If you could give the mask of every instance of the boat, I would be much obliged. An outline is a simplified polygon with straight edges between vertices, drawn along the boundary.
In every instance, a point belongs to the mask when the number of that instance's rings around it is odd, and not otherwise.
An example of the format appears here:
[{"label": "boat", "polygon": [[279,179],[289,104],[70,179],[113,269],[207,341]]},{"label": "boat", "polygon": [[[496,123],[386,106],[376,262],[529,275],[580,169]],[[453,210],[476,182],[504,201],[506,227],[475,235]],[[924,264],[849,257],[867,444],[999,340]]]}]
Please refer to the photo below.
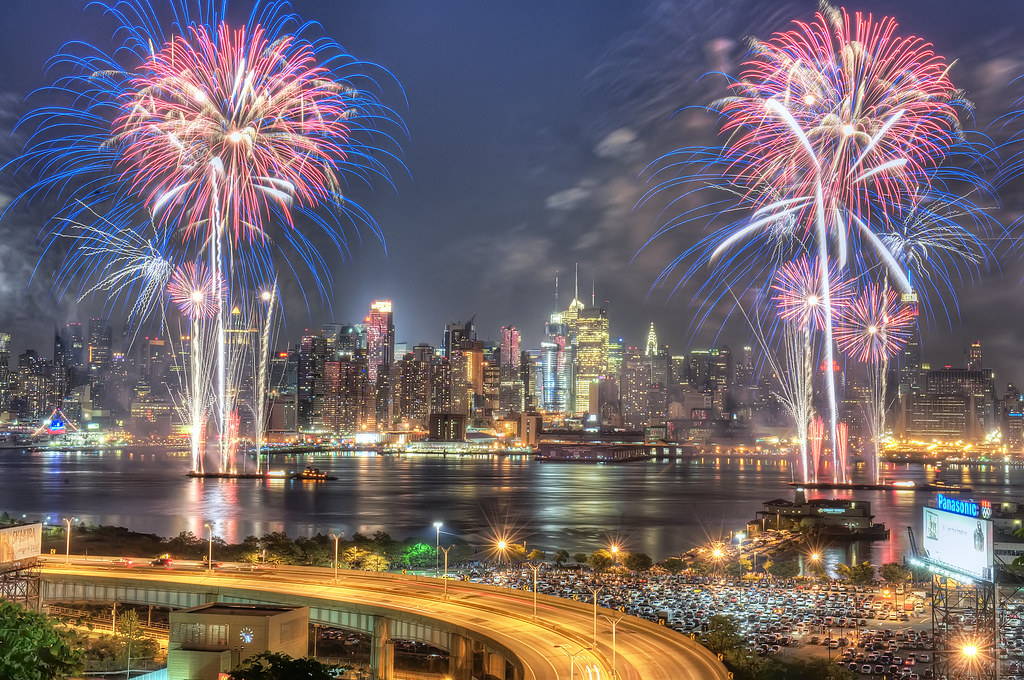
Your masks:
[{"label": "boat", "polygon": [[337,477],[328,475],[326,472],[314,467],[307,467],[300,473],[294,473],[290,478],[306,481],[323,481],[336,480]]}]

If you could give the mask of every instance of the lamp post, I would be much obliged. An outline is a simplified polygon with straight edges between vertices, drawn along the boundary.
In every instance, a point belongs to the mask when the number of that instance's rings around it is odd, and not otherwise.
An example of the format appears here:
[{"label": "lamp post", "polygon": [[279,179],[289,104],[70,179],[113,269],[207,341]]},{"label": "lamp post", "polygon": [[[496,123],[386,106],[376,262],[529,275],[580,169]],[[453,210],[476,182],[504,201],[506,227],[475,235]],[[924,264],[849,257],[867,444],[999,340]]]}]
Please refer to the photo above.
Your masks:
[{"label": "lamp post", "polygon": [[70,564],[70,551],[71,529],[72,522],[74,518],[64,518],[63,521],[66,526],[66,564]]},{"label": "lamp post", "polygon": [[592,649],[592,647],[581,647],[581,649],[574,653],[570,653],[563,645],[554,645],[554,647],[559,649],[569,657],[570,661],[570,680],[574,680],[575,660],[576,657],[581,654]]},{"label": "lamp post", "polygon": [[597,633],[598,611],[597,595],[604,589],[601,587],[598,587],[589,589],[593,597],[593,643],[596,647],[597,641]]},{"label": "lamp post", "polygon": [[538,612],[538,573],[541,565],[532,563],[527,565],[533,571],[533,618],[537,620]]},{"label": "lamp post", "polygon": [[343,532],[335,533],[333,532],[328,535],[334,541],[333,572],[334,570],[334,582],[338,582],[339,556],[338,554],[339,550],[339,541]]},{"label": "lamp post", "polygon": [[213,568],[212,554],[213,534],[213,526],[211,522],[207,522],[203,524],[209,530],[208,545],[207,570],[212,572]]},{"label": "lamp post", "polygon": [[443,591],[443,595],[444,599],[447,599],[448,589],[448,564],[449,552],[453,546],[449,546],[444,548],[440,548],[444,555]]},{"label": "lamp post", "polygon": [[440,542],[439,544],[440,531],[443,526],[443,522],[435,521],[433,524],[436,533],[435,548],[435,578],[439,575]]},{"label": "lamp post", "polygon": [[613,619],[605,615],[601,616],[607,621],[611,628],[612,636],[612,670],[613,678],[618,678],[617,667],[617,625],[621,622],[625,615],[620,615]]}]

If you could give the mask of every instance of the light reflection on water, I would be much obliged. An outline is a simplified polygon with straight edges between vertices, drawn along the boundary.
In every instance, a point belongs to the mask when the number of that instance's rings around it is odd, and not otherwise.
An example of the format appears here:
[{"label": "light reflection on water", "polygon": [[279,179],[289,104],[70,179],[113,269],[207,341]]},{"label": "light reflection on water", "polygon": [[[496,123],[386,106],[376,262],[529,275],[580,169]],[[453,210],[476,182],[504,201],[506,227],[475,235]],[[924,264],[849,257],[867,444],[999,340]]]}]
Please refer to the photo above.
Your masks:
[{"label": "light reflection on water", "polygon": [[[492,525],[514,524],[531,546],[589,552],[613,536],[623,539],[629,547],[661,558],[741,527],[769,499],[791,497],[791,470],[784,460],[704,457],[673,462],[642,462],[614,465],[537,462],[522,457],[380,456],[370,453],[327,453],[276,457],[270,468],[280,470],[317,466],[340,479],[324,483],[271,480],[199,480],[187,478],[189,455],[154,451],[34,453],[0,450],[0,511],[54,518],[72,515],[91,523],[122,525],[140,531],[171,535],[187,530],[202,535],[205,521],[215,521],[217,534],[230,541],[277,530],[297,535],[336,530],[370,533],[381,528],[398,537],[418,535],[432,540],[434,520],[444,521],[448,529],[471,540],[483,540]],[[828,551],[829,562],[869,558],[878,563],[897,560],[907,543],[906,525],[917,524],[920,504],[932,495],[907,491],[862,491],[812,492],[811,495],[870,500],[877,520],[890,527],[890,540]],[[925,481],[940,478],[973,486],[977,493],[995,501],[1014,498],[1013,487],[1024,482],[1024,469],[1005,465],[932,467],[915,464],[890,465],[884,476]]]}]

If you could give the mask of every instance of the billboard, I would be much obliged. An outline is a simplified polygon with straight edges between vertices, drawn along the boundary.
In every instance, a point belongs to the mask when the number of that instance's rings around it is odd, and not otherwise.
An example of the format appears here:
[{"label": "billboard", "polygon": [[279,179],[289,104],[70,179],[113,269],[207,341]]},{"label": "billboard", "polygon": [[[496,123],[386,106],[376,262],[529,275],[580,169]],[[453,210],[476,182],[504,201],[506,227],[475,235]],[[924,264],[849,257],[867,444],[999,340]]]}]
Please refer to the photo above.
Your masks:
[{"label": "billboard", "polygon": [[0,571],[23,567],[34,562],[41,552],[42,525],[37,523],[0,528]]},{"label": "billboard", "polygon": [[984,517],[958,513],[937,508],[925,507],[923,511],[923,548],[926,561],[940,567],[980,580],[991,581],[993,574],[993,537],[992,522]]}]

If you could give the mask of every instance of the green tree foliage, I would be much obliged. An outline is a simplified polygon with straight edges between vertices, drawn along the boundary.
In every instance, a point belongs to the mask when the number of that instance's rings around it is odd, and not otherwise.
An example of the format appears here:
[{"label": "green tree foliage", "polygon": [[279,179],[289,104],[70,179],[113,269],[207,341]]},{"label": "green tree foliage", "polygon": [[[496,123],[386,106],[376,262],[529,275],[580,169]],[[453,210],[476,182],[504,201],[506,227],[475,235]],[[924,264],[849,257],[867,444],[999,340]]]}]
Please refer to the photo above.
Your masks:
[{"label": "green tree foliage", "polygon": [[679,557],[671,557],[659,562],[659,565],[671,574],[677,574],[681,572],[685,569],[685,563]]},{"label": "green tree foliage", "polygon": [[794,659],[788,660],[772,659],[760,670],[757,680],[853,680],[857,677],[848,669],[829,662],[824,659],[802,660]]},{"label": "green tree foliage", "polygon": [[786,559],[771,563],[766,569],[768,573],[777,578],[794,578],[799,574],[800,570],[798,562],[794,559]]},{"label": "green tree foliage", "polygon": [[896,585],[903,584],[911,580],[912,574],[910,570],[898,563],[886,563],[881,566],[879,570],[879,574],[882,579],[891,584]]},{"label": "green tree foliage", "polygon": [[264,652],[253,656],[243,662],[229,673],[230,680],[334,680],[333,667],[309,658],[293,658],[286,654],[269,652]]},{"label": "green tree foliage", "polygon": [[573,554],[573,561],[578,564],[586,564],[588,560],[588,557],[586,553],[578,552]]},{"label": "green tree foliage", "polygon": [[563,565],[570,560],[570,555],[568,551],[564,550],[559,550],[554,553],[553,558],[555,562],[559,567]]},{"label": "green tree foliage", "polygon": [[587,559],[588,563],[594,571],[601,572],[605,571],[611,567],[614,563],[613,557],[609,551],[602,549],[600,549],[593,552]]},{"label": "green tree foliage", "polygon": [[873,583],[876,577],[874,566],[869,561],[865,561],[858,564],[849,565],[843,564],[838,564],[837,571],[840,577],[850,581],[851,583],[859,585],[865,585]]},{"label": "green tree foliage", "polygon": [[546,559],[546,555],[545,552],[538,549],[533,549],[528,553],[527,558],[530,561],[538,562]]},{"label": "green tree foliage", "polygon": [[436,565],[437,552],[435,547],[423,542],[417,542],[405,548],[402,552],[400,558],[399,563],[403,568],[416,569],[423,569],[432,568]]},{"label": "green tree foliage", "polygon": [[10,678],[20,680],[56,680],[70,676],[78,671],[82,662],[82,651],[72,644],[73,636],[68,632],[57,629],[46,616],[27,610],[11,602],[0,601],[0,678]]},{"label": "green tree foliage", "polygon": [[633,571],[639,571],[641,572],[649,570],[653,565],[653,561],[651,557],[644,553],[631,553],[624,559],[624,566]]}]

